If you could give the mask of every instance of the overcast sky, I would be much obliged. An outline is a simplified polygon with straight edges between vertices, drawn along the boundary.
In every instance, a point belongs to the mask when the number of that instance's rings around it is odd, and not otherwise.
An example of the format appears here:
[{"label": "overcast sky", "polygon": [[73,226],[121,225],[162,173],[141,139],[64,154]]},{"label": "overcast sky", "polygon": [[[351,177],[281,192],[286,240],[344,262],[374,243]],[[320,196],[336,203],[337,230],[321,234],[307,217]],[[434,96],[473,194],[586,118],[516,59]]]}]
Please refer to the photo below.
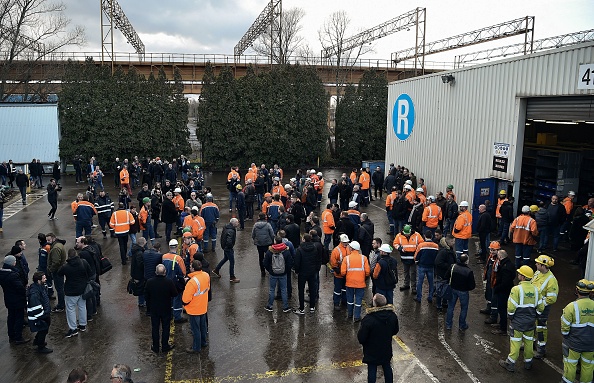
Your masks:
[{"label": "overcast sky", "polygon": [[[427,7],[427,22],[426,41],[429,42],[529,15],[536,17],[534,38],[536,39],[594,28],[594,0],[473,0],[433,0],[404,2],[393,0],[283,0],[283,9],[299,7],[305,11],[302,34],[314,52],[320,52],[321,47],[317,32],[329,15],[338,10],[346,11],[351,21],[348,36],[367,29],[418,7]],[[145,45],[147,53],[232,54],[234,47],[267,4],[268,0],[117,0]],[[88,44],[79,50],[89,52],[101,52],[101,44],[99,0],[63,0],[67,7],[66,14],[74,24],[85,26]],[[389,59],[392,52],[414,46],[414,28],[382,38],[373,44],[375,52],[369,53],[364,57],[374,59]],[[465,49],[465,53],[485,49],[491,46],[502,46],[523,41],[523,37],[517,36],[487,45],[483,44]],[[117,30],[114,47],[115,52],[135,52]],[[454,61],[454,56],[464,51],[458,50],[427,57],[428,61]]]}]

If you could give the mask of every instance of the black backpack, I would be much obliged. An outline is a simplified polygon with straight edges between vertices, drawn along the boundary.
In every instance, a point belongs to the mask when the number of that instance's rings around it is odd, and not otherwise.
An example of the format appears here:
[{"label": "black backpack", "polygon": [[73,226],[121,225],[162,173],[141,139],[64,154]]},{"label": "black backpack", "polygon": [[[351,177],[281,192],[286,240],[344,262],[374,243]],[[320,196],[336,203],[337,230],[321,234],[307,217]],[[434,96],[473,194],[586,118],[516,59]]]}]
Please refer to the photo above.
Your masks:
[{"label": "black backpack", "polygon": [[388,270],[384,275],[384,282],[389,286],[394,286],[398,283],[397,260],[389,255],[387,258],[383,257],[377,262],[381,264],[382,269],[387,266]]}]

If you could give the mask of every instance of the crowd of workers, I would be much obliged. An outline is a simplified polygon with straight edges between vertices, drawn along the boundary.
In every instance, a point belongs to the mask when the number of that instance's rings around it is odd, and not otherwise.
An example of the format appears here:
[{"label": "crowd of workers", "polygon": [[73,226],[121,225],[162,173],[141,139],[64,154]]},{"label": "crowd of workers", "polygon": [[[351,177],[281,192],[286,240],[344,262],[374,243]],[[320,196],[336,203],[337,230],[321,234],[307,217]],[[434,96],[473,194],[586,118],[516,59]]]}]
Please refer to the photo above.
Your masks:
[{"label": "crowd of workers", "polygon": [[[468,266],[473,223],[467,200],[458,204],[451,184],[442,192],[429,196],[423,179],[418,180],[405,167],[391,165],[386,177],[380,168],[353,170],[339,179],[325,180],[322,173],[314,170],[299,171],[283,187],[284,171],[277,165],[269,169],[252,163],[243,178],[238,168],[232,168],[225,183],[229,192],[229,211],[235,216],[221,229],[220,244],[225,256],[213,269],[203,255],[216,249],[220,213],[200,168],[183,157],[170,163],[160,159],[113,162],[114,186],[120,189],[117,205],[104,190],[104,175],[94,157],[87,164],[87,192],[78,194],[71,206],[75,223],[76,248],[66,251],[62,242],[51,233],[40,235],[39,270],[33,275],[33,283],[27,288],[29,269],[23,254],[25,243],[15,245],[5,260],[0,278],[9,310],[9,340],[17,345],[29,341],[22,336],[23,311],[28,306],[30,329],[37,332],[35,342],[39,352],[51,352],[44,342],[50,324],[49,300],[57,295],[57,303],[52,312],[67,311],[69,337],[79,335],[100,305],[100,275],[104,258],[100,246],[92,238],[93,217],[96,215],[103,237],[117,237],[122,265],[131,260],[130,290],[151,317],[153,341],[151,348],[156,353],[170,351],[175,346],[169,343],[169,323],[172,318],[177,324],[187,321],[182,314],[184,308],[190,319],[194,342],[187,351],[194,354],[207,346],[208,302],[212,297],[210,277],[221,278],[221,267],[228,261],[230,283],[238,283],[234,267],[234,249],[238,231],[245,229],[245,221],[254,220],[255,211],[259,212],[251,234],[259,254],[261,276],[269,278],[269,299],[265,309],[272,312],[275,298],[280,298],[283,312],[305,315],[305,285],[309,288],[309,314],[315,314],[320,291],[319,272],[325,266],[334,276],[333,305],[338,312],[345,306],[347,317],[358,323],[363,317],[362,302],[366,289],[370,287],[380,306],[393,311],[394,291],[401,275],[400,292],[412,289],[412,298],[421,304],[426,277],[428,290],[426,300],[431,304],[435,298],[437,311],[447,308],[445,326],[450,331],[453,325],[454,306],[460,301],[459,331],[467,330],[466,315],[469,306],[469,292],[475,288],[475,276]],[[578,263],[584,264],[587,233],[578,231],[594,210],[594,198],[585,207],[574,207],[575,193],[570,192],[560,204],[556,195],[547,206],[522,206],[521,214],[514,218],[512,198],[501,192],[496,206],[480,205],[478,227],[480,249],[475,255],[477,263],[484,264],[486,308],[480,311],[489,316],[484,322],[493,326],[493,334],[510,335],[510,354],[500,365],[513,372],[523,342],[525,369],[532,368],[532,343],[536,340],[536,358],[546,357],[547,321],[551,305],[556,302],[559,285],[550,270],[555,259],[542,253],[535,260],[536,272],[530,267],[532,247],[538,243],[538,252],[545,252],[548,237],[553,239],[553,252],[566,232],[578,251]],[[594,284],[586,280],[579,280],[576,289],[579,298],[563,310],[564,381],[572,381],[581,354],[582,380],[592,376],[592,354],[594,352],[594,312],[590,300],[581,300],[594,290]],[[382,241],[365,209],[376,198],[384,204],[389,225],[389,241]],[[169,253],[160,254],[158,223],[164,222]],[[299,306],[292,309],[289,304],[293,289],[292,274],[296,274]],[[515,245],[515,265],[501,247],[509,241]],[[81,160],[75,161],[76,183],[83,182]],[[54,220],[55,207],[48,190],[58,183],[53,178],[47,192],[53,210],[47,215]],[[489,239],[497,227],[499,242]],[[134,188],[141,187],[136,194],[137,205],[132,201]],[[403,263],[400,275],[397,258]],[[322,205],[325,190],[328,203]]]}]

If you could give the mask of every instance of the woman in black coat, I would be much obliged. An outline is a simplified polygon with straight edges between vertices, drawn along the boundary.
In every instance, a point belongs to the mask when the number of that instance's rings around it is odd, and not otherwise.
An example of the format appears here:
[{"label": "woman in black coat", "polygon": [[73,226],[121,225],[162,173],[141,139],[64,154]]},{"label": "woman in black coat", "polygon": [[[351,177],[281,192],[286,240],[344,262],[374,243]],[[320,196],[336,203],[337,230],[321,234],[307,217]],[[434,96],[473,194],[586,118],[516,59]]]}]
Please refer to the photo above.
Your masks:
[{"label": "woman in black coat", "polygon": [[367,314],[363,319],[357,336],[359,342],[363,347],[363,363],[368,364],[368,382],[376,382],[377,365],[382,366],[386,382],[393,382],[393,374],[390,362],[392,358],[392,337],[398,333],[399,329],[398,319],[394,310],[394,306],[386,303],[386,298],[380,294],[375,294],[373,298],[373,307],[367,310]]}]

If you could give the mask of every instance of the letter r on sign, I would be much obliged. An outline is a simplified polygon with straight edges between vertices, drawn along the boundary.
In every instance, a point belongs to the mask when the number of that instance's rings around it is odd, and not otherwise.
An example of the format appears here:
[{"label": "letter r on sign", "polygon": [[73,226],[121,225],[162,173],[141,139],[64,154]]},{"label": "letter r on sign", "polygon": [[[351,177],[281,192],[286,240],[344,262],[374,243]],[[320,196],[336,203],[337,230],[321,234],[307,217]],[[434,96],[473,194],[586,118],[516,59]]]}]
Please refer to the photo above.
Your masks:
[{"label": "letter r on sign", "polygon": [[409,104],[407,100],[402,99],[398,100],[398,105],[397,109],[398,113],[397,122],[397,128],[396,135],[402,134],[407,135],[409,134],[408,128],[409,124],[408,125]]}]

